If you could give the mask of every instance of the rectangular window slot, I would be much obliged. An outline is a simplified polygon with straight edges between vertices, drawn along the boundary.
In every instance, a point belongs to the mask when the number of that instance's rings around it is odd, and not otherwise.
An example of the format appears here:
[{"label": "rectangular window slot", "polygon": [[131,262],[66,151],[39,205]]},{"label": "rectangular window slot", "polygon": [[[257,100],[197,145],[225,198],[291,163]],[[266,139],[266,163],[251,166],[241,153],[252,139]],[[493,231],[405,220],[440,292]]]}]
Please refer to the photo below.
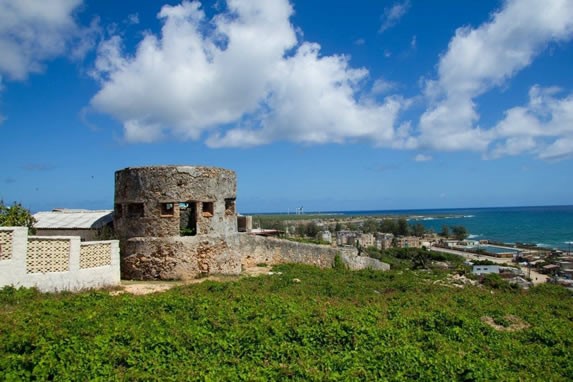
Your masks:
[{"label": "rectangular window slot", "polygon": [[143,203],[131,203],[127,205],[127,213],[128,217],[132,218],[143,217],[144,215],[144,207]]},{"label": "rectangular window slot", "polygon": [[122,218],[123,214],[123,208],[122,204],[117,203],[114,207],[114,217],[117,218]]},{"label": "rectangular window slot", "polygon": [[[195,236],[197,233],[197,203],[193,201],[179,203],[180,205],[180,236]],[[183,209],[182,205],[186,205]]]},{"label": "rectangular window slot", "polygon": [[225,199],[225,213],[230,215],[235,214],[235,199],[233,198],[228,198],[230,199]]},{"label": "rectangular window slot", "polygon": [[214,214],[214,203],[212,202],[203,202],[202,205],[202,216],[205,217],[212,217]]},{"label": "rectangular window slot", "polygon": [[161,216],[169,217],[174,216],[174,203],[170,203],[172,202],[168,203],[161,203]]}]

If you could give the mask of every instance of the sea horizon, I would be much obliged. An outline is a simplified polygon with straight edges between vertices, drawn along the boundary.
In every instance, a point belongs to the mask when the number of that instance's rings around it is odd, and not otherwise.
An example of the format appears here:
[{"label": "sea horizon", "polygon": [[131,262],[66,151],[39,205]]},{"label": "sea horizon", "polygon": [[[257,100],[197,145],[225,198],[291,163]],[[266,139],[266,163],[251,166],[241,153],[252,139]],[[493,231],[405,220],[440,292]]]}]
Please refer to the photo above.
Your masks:
[{"label": "sea horizon", "polygon": [[[370,216],[407,217],[410,223],[421,223],[428,229],[438,233],[443,225],[452,226],[465,226],[471,238],[481,240],[481,239],[511,244],[518,243],[532,244],[542,248],[556,248],[570,251],[573,243],[573,205],[538,205],[534,206],[485,207],[451,208],[417,209],[333,211],[305,211],[303,215],[338,216],[342,217],[363,216]],[[254,215],[290,215],[286,213],[259,213]]]},{"label": "sea horizon", "polygon": [[[334,214],[351,215],[361,215],[359,214],[370,215],[373,213],[381,214],[383,212],[398,212],[421,211],[437,211],[460,210],[471,210],[494,209],[507,209],[530,208],[540,208],[563,207],[573,207],[573,204],[549,204],[547,205],[527,205],[505,206],[470,207],[454,207],[432,208],[414,208],[392,209],[353,210],[318,210],[304,211],[303,215],[330,215]],[[296,210],[291,211],[260,212],[250,212],[240,213],[243,215],[296,215]]]}]

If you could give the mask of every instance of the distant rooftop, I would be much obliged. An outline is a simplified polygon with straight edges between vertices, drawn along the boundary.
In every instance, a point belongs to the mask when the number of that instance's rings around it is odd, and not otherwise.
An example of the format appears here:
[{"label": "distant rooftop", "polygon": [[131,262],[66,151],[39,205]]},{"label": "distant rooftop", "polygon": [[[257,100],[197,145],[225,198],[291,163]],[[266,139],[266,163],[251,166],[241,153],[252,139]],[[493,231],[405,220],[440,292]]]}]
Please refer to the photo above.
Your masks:
[{"label": "distant rooftop", "polygon": [[113,210],[94,210],[72,209],[62,209],[58,208],[51,211],[39,212],[33,215],[36,220],[34,227],[38,229],[95,229],[100,228],[113,221]]}]

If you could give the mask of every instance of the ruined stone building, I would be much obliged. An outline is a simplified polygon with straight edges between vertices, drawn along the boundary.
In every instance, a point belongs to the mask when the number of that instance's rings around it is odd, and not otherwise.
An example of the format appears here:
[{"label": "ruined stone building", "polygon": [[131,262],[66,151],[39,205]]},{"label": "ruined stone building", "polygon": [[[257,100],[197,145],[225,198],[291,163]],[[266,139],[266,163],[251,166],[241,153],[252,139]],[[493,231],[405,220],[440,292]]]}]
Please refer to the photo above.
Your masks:
[{"label": "ruined stone building", "polygon": [[116,172],[115,185],[115,229],[120,238],[143,237],[151,236],[158,237],[191,236],[209,234],[218,234],[223,235],[237,232],[237,220],[235,208],[236,190],[236,177],[233,171],[218,168],[182,166],[159,166],[155,167],[147,167],[127,168]]},{"label": "ruined stone building", "polygon": [[[255,236],[238,232],[236,206],[236,176],[233,171],[219,168],[196,166],[154,166],[127,168],[117,171],[115,176],[114,226],[116,234],[120,240],[122,277],[129,279],[187,279],[212,273],[225,274],[240,274],[243,267],[259,263],[275,264],[286,262],[300,262],[326,267],[330,266],[338,252],[330,248]],[[386,268],[387,264],[382,265],[361,259],[354,260],[351,254],[344,257],[351,268],[369,266]]]},{"label": "ruined stone building", "polygon": [[[236,189],[236,174],[232,171],[220,168],[191,166],[156,166],[128,168],[117,171],[115,175],[115,191],[114,220],[115,230],[121,242],[123,276],[130,278],[180,278],[199,273],[210,273],[214,265],[213,258],[224,256],[232,257],[226,244],[226,237],[237,233],[237,218],[235,209]],[[215,269],[221,273],[225,273],[225,266]],[[199,259],[199,261],[187,261],[191,259]]]}]

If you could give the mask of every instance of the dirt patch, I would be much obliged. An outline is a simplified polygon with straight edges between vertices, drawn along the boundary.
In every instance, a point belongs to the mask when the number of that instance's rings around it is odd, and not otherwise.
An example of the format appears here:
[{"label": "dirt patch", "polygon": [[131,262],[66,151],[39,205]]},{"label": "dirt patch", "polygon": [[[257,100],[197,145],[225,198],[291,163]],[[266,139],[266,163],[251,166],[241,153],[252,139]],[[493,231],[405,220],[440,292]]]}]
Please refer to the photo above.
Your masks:
[{"label": "dirt patch", "polygon": [[495,319],[489,316],[485,316],[481,317],[481,321],[496,330],[501,331],[512,332],[529,328],[530,324],[518,317],[513,315],[505,315],[501,321],[499,320],[496,321]]},{"label": "dirt patch", "polygon": [[164,292],[172,288],[177,286],[201,283],[207,280],[221,282],[235,281],[243,277],[254,277],[264,275],[272,275],[273,273],[271,267],[259,267],[255,266],[246,268],[240,276],[213,275],[206,277],[184,281],[163,282],[153,281],[122,281],[120,288],[120,290],[115,290],[110,292],[110,295],[115,296],[127,293],[135,295],[143,295]]}]

